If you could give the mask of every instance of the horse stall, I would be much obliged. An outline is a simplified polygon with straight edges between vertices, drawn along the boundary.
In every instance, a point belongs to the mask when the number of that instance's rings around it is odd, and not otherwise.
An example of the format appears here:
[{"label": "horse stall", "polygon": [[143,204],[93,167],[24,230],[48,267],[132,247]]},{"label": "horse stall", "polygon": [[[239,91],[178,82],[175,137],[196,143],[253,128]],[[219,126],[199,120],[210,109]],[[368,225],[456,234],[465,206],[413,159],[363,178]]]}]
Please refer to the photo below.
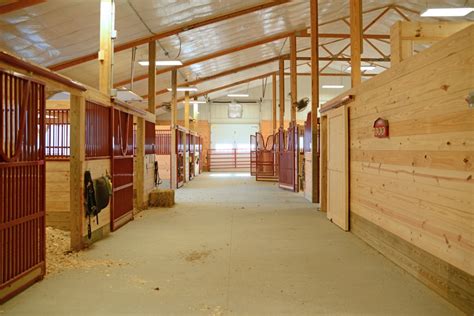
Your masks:
[{"label": "horse stall", "polygon": [[298,180],[299,158],[299,138],[298,127],[295,123],[289,125],[288,130],[280,129],[279,134],[278,152],[279,154],[279,187],[283,189],[290,190],[295,192],[299,192]]},{"label": "horse stall", "polygon": [[[70,139],[71,135],[70,120],[70,101],[67,99],[53,100],[46,101],[46,115],[45,119],[46,131],[46,225],[55,228],[65,231],[71,231],[70,192],[69,182],[70,174]],[[111,107],[97,102],[86,100],[85,108],[85,170],[89,171],[93,179],[109,176],[111,172],[110,145],[111,140],[110,131],[110,125]],[[92,234],[91,238],[86,238],[89,222],[84,222],[83,233],[84,242],[88,243],[100,239],[109,233],[110,215],[110,204],[106,208],[102,209],[97,218],[90,222]]]},{"label": "horse stall", "polygon": [[278,182],[278,154],[276,150],[277,142],[275,141],[279,134],[273,135],[269,135],[266,141],[261,133],[257,132],[255,136],[256,141],[255,152],[255,171],[256,181],[261,181]]},{"label": "horse stall", "polygon": [[84,92],[85,88],[65,78],[38,66],[26,62],[7,53],[0,52],[0,194],[1,198],[0,205],[0,303],[2,303],[37,281],[42,279],[46,272],[45,258],[46,254],[46,192],[45,188],[46,180],[45,154],[46,142],[46,96],[55,90],[65,90],[79,94]]},{"label": "horse stall", "polygon": [[156,145],[155,152],[156,170],[155,185],[159,186],[160,184],[164,187],[170,187],[171,177],[171,131],[169,126],[161,126],[157,125],[155,130],[156,136]]},{"label": "horse stall", "polygon": [[176,163],[177,169],[171,172],[176,172],[177,188],[181,188],[184,185],[186,176],[186,156],[187,154],[185,146],[185,141],[187,133],[183,127],[178,126],[175,130],[176,136],[176,146],[175,150],[176,156]]}]

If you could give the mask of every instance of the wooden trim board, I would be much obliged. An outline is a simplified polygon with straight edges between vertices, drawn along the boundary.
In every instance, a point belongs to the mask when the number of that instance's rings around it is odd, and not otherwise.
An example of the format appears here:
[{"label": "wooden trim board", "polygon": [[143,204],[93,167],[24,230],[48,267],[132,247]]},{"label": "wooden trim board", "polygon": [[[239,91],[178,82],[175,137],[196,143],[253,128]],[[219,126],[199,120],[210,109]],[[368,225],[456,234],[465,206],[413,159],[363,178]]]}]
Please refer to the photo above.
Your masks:
[{"label": "wooden trim board", "polygon": [[474,314],[474,276],[471,275],[436,257],[416,246],[385,230],[379,226],[371,222],[356,214],[351,212],[350,219],[351,232],[363,240],[387,258],[395,263],[428,287],[436,292],[448,301],[469,315]]}]

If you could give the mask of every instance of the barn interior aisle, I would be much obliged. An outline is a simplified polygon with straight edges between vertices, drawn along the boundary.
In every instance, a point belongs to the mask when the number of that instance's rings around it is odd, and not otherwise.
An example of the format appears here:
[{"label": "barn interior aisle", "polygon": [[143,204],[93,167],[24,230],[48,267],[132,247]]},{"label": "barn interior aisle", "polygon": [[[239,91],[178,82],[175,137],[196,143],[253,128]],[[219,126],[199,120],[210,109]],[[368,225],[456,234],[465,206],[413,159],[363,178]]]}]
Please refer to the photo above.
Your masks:
[{"label": "barn interior aisle", "polygon": [[0,310],[7,315],[64,315],[68,314],[107,315],[129,314],[166,315],[281,315],[350,314],[457,315],[459,311],[352,234],[342,234],[340,228],[327,221],[325,214],[318,212],[303,196],[279,189],[277,183],[258,182],[244,173],[206,173],[177,192],[176,205],[172,208],[150,209],[141,213],[130,224],[123,227],[120,234],[113,234],[94,244],[84,252],[83,261],[100,264],[83,265],[58,273],[48,274],[43,282],[38,283],[1,306]]}]

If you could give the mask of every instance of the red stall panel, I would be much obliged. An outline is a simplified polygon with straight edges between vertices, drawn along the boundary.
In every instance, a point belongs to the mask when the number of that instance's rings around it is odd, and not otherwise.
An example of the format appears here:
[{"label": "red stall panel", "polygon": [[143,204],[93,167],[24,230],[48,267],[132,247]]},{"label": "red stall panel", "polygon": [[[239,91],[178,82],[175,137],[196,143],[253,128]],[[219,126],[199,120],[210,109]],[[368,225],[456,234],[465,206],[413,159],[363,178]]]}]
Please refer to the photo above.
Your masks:
[{"label": "red stall panel", "polygon": [[22,76],[0,70],[0,203],[0,304],[43,277],[45,273],[45,120],[45,92],[44,85]]},{"label": "red stall panel", "polygon": [[133,115],[114,109],[113,122],[113,147],[112,174],[113,192],[111,214],[111,230],[114,231],[125,224],[133,218],[133,156],[134,152],[133,135]]}]

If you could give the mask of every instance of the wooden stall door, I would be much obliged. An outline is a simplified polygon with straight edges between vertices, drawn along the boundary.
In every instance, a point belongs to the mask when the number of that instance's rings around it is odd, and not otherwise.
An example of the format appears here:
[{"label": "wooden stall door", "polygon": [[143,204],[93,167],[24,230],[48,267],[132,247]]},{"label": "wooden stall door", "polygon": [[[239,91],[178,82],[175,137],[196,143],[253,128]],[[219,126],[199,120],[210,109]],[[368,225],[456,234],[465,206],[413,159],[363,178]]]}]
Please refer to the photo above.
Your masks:
[{"label": "wooden stall door", "polygon": [[45,273],[45,120],[45,86],[22,76],[0,70],[0,247],[0,304],[42,278]]},{"label": "wooden stall door", "polygon": [[111,215],[111,230],[114,231],[124,225],[133,218],[133,180],[134,176],[133,159],[133,115],[114,109],[113,122],[113,149],[112,172],[113,193]]},{"label": "wooden stall door", "polygon": [[285,189],[290,190],[296,192],[298,191],[298,185],[297,181],[298,177],[298,156],[299,152],[298,147],[298,130],[297,126],[290,126],[286,132],[281,128],[279,135],[279,187]]},{"label": "wooden stall door", "polygon": [[346,231],[349,231],[349,217],[348,196],[349,192],[348,169],[348,121],[347,108],[343,106],[330,112],[327,117],[328,127],[328,157],[327,155],[328,167],[327,192],[328,196],[327,217],[338,226]]}]

